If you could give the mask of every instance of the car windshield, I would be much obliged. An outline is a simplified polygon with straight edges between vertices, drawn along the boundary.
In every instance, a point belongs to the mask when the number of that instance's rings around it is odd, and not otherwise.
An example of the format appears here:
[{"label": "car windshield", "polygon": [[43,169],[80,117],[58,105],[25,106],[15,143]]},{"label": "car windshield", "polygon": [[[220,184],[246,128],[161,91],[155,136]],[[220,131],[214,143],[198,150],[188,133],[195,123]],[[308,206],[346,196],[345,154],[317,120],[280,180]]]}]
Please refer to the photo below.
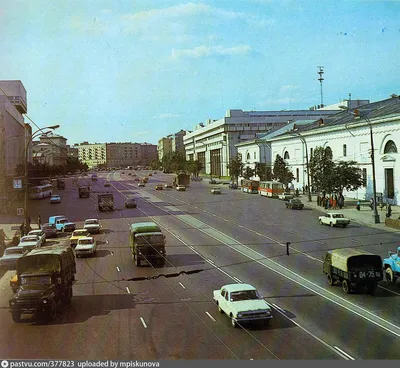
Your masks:
[{"label": "car windshield", "polygon": [[242,291],[232,292],[230,296],[231,297],[231,301],[235,302],[238,301],[253,300],[257,299],[261,299],[257,291],[255,290],[244,290],[246,291]]},{"label": "car windshield", "polygon": [[163,237],[164,236],[160,234],[152,235],[143,235],[139,234],[135,236],[135,240],[137,244],[143,245],[146,244],[151,244],[162,243],[164,239]]},{"label": "car windshield", "polygon": [[28,242],[33,242],[37,241],[37,236],[28,236],[30,237],[25,237],[21,238],[21,243]]},{"label": "car windshield", "polygon": [[91,239],[81,239],[80,241],[79,239],[79,244],[82,245],[91,245],[93,244],[93,240]]},{"label": "car windshield", "polygon": [[98,220],[86,220],[85,222],[86,226],[88,224],[98,224],[99,223]]},{"label": "car windshield", "polygon": [[78,231],[74,231],[72,235],[73,236],[82,236],[87,234],[87,231],[77,230]]},{"label": "car windshield", "polygon": [[21,276],[21,284],[25,286],[30,285],[51,285],[51,277],[46,275],[34,276],[23,276],[25,275]]},{"label": "car windshield", "polygon": [[332,217],[335,218],[344,218],[344,215],[342,214],[333,214]]}]

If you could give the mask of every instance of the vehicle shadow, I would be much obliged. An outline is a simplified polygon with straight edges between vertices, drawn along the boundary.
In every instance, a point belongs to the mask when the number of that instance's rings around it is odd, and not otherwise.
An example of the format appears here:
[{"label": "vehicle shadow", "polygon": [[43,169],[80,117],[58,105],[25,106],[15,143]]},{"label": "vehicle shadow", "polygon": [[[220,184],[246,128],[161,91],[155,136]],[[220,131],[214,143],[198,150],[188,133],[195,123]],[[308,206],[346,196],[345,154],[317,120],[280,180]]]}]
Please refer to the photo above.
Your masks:
[{"label": "vehicle shadow", "polygon": [[206,263],[204,259],[198,255],[196,254],[178,254],[176,255],[167,255],[166,257],[165,264],[164,268],[173,267],[178,267],[195,265],[204,264]]}]

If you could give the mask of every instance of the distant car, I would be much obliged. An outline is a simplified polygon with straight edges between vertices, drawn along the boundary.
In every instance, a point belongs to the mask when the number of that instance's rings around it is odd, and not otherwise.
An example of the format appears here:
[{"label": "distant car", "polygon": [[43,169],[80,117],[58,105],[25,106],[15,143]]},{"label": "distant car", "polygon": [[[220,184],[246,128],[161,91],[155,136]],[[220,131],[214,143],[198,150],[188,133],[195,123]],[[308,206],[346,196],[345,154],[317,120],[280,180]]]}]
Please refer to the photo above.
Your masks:
[{"label": "distant car", "polygon": [[123,172],[122,170],[121,174],[125,174],[124,170]]},{"label": "distant car", "polygon": [[138,187],[145,187],[145,183],[143,182],[139,182],[138,185]]},{"label": "distant car", "polygon": [[53,204],[57,203],[61,203],[61,197],[58,195],[52,195],[50,198],[50,203]]},{"label": "distant car", "polygon": [[154,171],[154,174],[157,174],[157,171]]},{"label": "distant car", "polygon": [[294,210],[293,209],[303,210],[302,209],[304,208],[304,204],[302,203],[300,199],[294,198],[295,199],[291,199],[286,202],[286,208]]},{"label": "distant car", "polygon": [[76,230],[72,232],[72,234],[70,238],[70,246],[75,247],[77,244],[79,239],[82,238],[88,237],[90,236],[89,232],[85,229],[76,229]]},{"label": "distant car", "polygon": [[186,191],[186,187],[183,185],[177,185],[176,188],[177,191]]},{"label": "distant car", "polygon": [[322,225],[328,225],[332,227],[336,226],[340,226],[345,227],[350,223],[350,219],[346,218],[343,214],[336,212],[328,212],[323,215],[324,216],[319,216],[319,223]]},{"label": "distant car", "polygon": [[173,187],[172,183],[165,183],[164,186],[164,188],[172,188]]},{"label": "distant car", "polygon": [[82,238],[79,238],[75,250],[76,257],[78,257],[88,255],[94,255],[96,252],[97,248],[97,244],[96,239],[95,241],[93,237],[86,237]]},{"label": "distant car", "polygon": [[210,179],[209,182],[209,184],[217,184],[216,180],[212,179]]},{"label": "distant car", "polygon": [[36,230],[32,230],[26,235],[35,235],[39,237],[41,241],[41,245],[43,245],[46,241],[46,235],[44,231],[40,229],[34,229]]},{"label": "distant car", "polygon": [[287,201],[288,200],[292,199],[294,198],[293,194],[287,193],[283,193],[278,195],[278,199]]},{"label": "distant car", "polygon": [[73,232],[76,228],[76,224],[73,222],[71,222],[67,220],[68,221],[64,223],[62,227],[62,232]]},{"label": "distant car", "polygon": [[152,176],[152,173],[149,173],[148,176]]},{"label": "distant car", "polygon": [[40,238],[36,235],[27,235],[20,238],[20,243],[19,241],[18,247],[23,247],[24,249],[29,250],[29,251],[33,249],[41,246],[41,242]]},{"label": "distant car", "polygon": [[214,187],[211,189],[211,193],[214,194],[221,194],[222,190],[220,187]]},{"label": "distant car", "polygon": [[109,182],[105,182],[104,185],[104,187],[110,187],[111,186]]},{"label": "distant car", "polygon": [[229,185],[229,189],[238,189],[238,185],[235,183],[230,183]]},{"label": "distant car", "polygon": [[93,218],[91,219],[87,219],[85,220],[83,228],[87,230],[90,234],[95,233],[100,233],[101,229],[101,225],[99,220],[97,219],[93,219]]},{"label": "distant car", "polygon": [[140,181],[140,180],[137,176],[136,178],[135,176],[134,181]]},{"label": "distant car", "polygon": [[18,259],[26,253],[28,252],[28,250],[23,248],[23,247],[16,246],[14,247],[10,247],[6,248],[3,255],[0,259],[0,267],[4,268],[5,269],[16,269],[16,264]]},{"label": "distant car", "polygon": [[41,225],[41,228],[44,233],[45,233],[46,237],[46,239],[51,238],[56,238],[57,236],[57,229],[55,224],[45,223]]},{"label": "distant car", "polygon": [[126,208],[135,208],[137,207],[136,200],[134,197],[126,197],[125,199],[125,203],[124,203]]},{"label": "distant car", "polygon": [[155,186],[155,190],[163,190],[163,188],[162,184],[158,184]]}]

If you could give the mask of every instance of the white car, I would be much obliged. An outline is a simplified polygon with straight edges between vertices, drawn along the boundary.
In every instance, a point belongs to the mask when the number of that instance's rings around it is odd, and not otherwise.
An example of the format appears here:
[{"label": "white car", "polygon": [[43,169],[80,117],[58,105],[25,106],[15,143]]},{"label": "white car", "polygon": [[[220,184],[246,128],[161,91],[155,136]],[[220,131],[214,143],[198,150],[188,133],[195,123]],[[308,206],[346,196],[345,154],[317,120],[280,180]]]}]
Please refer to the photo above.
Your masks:
[{"label": "white car", "polygon": [[37,230],[32,230],[27,234],[30,235],[35,235],[39,237],[41,241],[41,245],[43,245],[46,241],[46,235],[44,231],[36,229]]},{"label": "white car", "polygon": [[98,219],[86,219],[84,223],[84,224],[83,228],[87,230],[90,234],[95,233],[100,233],[101,229],[101,225]]},{"label": "white car", "polygon": [[186,191],[186,187],[183,185],[177,185],[176,188],[177,191]]},{"label": "white car", "polygon": [[78,239],[77,246],[76,244],[75,251],[76,257],[91,255],[93,256],[96,252],[97,248],[97,244],[96,239],[95,241],[93,237],[83,237]]},{"label": "white car", "polygon": [[18,247],[25,247],[23,248],[27,250],[31,250],[33,249],[41,246],[41,241],[38,235],[27,235],[22,237],[21,237]]},{"label": "white car", "polygon": [[332,226],[330,227],[339,226],[345,227],[350,223],[350,219],[347,218],[342,214],[338,212],[328,212],[323,215],[324,216],[319,216],[319,223],[322,225],[326,224]]},{"label": "white car", "polygon": [[283,193],[278,195],[278,199],[287,201],[288,200],[293,199],[294,197],[294,195],[289,193]]},{"label": "white car", "polygon": [[214,187],[211,189],[211,193],[214,194],[221,194],[222,190],[220,187]]},{"label": "white car", "polygon": [[58,195],[52,195],[50,198],[50,203],[53,204],[57,203],[61,203],[61,197]]},{"label": "white car", "polygon": [[225,313],[231,320],[232,325],[235,327],[245,322],[262,322],[269,325],[269,321],[273,318],[271,308],[265,300],[261,298],[255,287],[248,284],[228,284],[213,292],[213,298],[217,305],[220,313]]}]

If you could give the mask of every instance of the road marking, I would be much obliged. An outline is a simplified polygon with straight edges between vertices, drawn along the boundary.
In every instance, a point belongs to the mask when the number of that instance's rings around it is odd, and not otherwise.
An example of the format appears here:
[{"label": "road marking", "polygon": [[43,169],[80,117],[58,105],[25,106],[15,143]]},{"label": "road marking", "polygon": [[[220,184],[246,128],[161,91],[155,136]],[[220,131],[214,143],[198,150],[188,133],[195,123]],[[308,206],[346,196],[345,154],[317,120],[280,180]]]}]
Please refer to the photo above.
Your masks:
[{"label": "road marking", "polygon": [[271,304],[277,309],[283,313],[285,313],[285,311],[277,305],[273,303]]},{"label": "road marking", "polygon": [[326,244],[324,242],[316,240],[315,242],[323,245]]},{"label": "road marking", "polygon": [[351,240],[351,242],[359,244],[362,243],[358,240]]},{"label": "road marking", "polygon": [[347,360],[355,360],[354,358],[342,350],[336,346],[333,347],[340,352],[346,359],[347,357]]},{"label": "road marking", "polygon": [[205,313],[209,316],[209,318],[213,320],[215,322],[217,321],[211,316],[209,312],[206,311]]},{"label": "road marking", "polygon": [[130,291],[128,287],[126,287],[127,292],[130,294]]},{"label": "road marking", "polygon": [[147,329],[147,326],[143,318],[141,316],[140,319],[145,329],[146,327]]},{"label": "road marking", "polygon": [[243,228],[243,226],[242,225],[238,225],[238,227]]},{"label": "road marking", "polygon": [[106,240],[106,244],[108,244],[108,240]]},{"label": "road marking", "polygon": [[212,260],[208,259],[206,259],[208,263],[209,262],[211,264],[215,264]]},{"label": "road marking", "polygon": [[179,281],[180,286],[184,289],[186,289],[186,287],[180,282]]},{"label": "road marking", "polygon": [[265,236],[263,234],[256,232],[256,235],[261,236]]},{"label": "road marking", "polygon": [[242,283],[242,281],[236,277],[234,277],[232,278],[238,282],[238,283]]},{"label": "road marking", "polygon": [[118,266],[116,268],[119,273],[120,271],[120,270]]}]

